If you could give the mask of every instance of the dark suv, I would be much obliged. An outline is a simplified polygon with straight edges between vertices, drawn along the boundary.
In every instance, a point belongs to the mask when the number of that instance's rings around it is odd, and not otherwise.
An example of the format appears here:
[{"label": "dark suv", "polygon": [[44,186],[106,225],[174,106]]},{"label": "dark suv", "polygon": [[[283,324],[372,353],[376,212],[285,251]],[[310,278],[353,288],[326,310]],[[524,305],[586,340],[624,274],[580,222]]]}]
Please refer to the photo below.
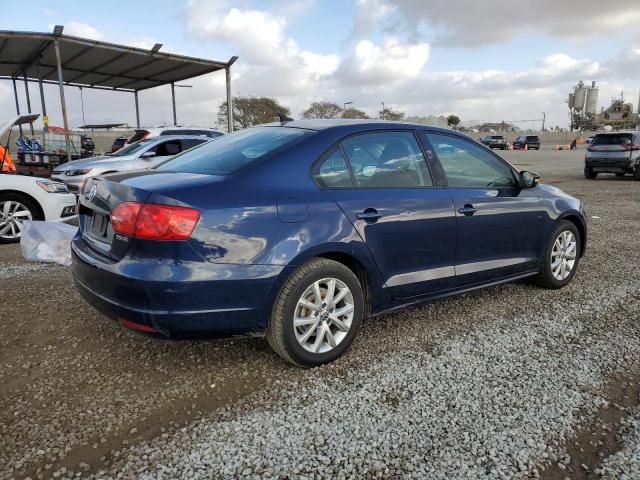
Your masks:
[{"label": "dark suv", "polygon": [[479,139],[480,142],[492,149],[497,148],[503,150],[507,149],[507,142],[504,136],[500,135],[486,135]]},{"label": "dark suv", "polygon": [[516,138],[513,142],[513,148],[516,149],[525,149],[523,148],[532,149],[539,150],[541,142],[539,137],[535,135],[521,135]]},{"label": "dark suv", "polygon": [[626,173],[633,174],[635,179],[640,181],[640,131],[634,132],[623,132],[601,133],[596,135],[589,146],[586,153],[585,160],[584,174],[587,179],[595,179],[599,173],[614,173],[620,177],[624,176]]}]

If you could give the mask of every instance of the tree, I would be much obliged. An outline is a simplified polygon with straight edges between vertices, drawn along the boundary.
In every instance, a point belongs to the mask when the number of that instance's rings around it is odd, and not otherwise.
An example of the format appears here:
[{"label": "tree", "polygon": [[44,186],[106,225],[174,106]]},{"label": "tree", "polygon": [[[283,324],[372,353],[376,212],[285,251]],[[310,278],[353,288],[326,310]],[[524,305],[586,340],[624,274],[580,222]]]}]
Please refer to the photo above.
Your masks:
[{"label": "tree", "polygon": [[403,112],[394,110],[389,108],[385,108],[379,112],[379,118],[384,120],[397,121],[403,121],[405,117],[405,113]]},{"label": "tree", "polygon": [[[247,128],[255,125],[277,121],[279,112],[285,115],[290,115],[290,109],[280,104],[276,99],[268,97],[247,97],[239,96],[233,98],[233,116],[234,130]],[[218,124],[224,127],[227,127],[227,101],[219,106],[218,115]]]},{"label": "tree", "polygon": [[448,125],[455,130],[457,128],[461,121],[459,117],[456,115],[452,114],[448,116],[446,120]]},{"label": "tree", "polygon": [[351,107],[346,109],[342,112],[341,118],[348,119],[365,119],[369,118],[367,114],[364,111],[354,108]]},{"label": "tree", "polygon": [[302,113],[302,117],[306,119],[329,119],[338,118],[342,112],[342,108],[338,105],[334,103],[328,102],[313,102],[307,110]]}]

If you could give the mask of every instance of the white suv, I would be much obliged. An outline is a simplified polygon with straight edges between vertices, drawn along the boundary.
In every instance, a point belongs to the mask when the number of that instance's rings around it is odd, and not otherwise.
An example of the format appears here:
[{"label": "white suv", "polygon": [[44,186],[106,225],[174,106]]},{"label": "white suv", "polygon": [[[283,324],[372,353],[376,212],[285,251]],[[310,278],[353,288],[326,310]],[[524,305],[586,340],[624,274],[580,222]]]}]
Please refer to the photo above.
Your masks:
[{"label": "white suv", "polygon": [[128,139],[127,143],[130,144],[145,138],[152,137],[156,137],[169,135],[192,136],[205,136],[211,138],[216,138],[225,134],[222,132],[211,128],[201,127],[166,126],[168,127],[143,128],[134,130],[134,135]]}]

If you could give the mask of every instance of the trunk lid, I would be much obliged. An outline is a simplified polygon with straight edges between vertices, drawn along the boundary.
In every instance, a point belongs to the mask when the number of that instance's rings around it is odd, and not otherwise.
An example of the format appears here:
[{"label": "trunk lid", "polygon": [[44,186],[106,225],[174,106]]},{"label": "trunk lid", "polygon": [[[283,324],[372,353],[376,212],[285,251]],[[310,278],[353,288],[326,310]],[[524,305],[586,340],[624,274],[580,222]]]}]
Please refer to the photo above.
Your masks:
[{"label": "trunk lid", "polygon": [[225,177],[187,173],[166,172],[153,170],[145,170],[113,174],[89,179],[78,199],[79,226],[80,234],[91,249],[102,256],[117,261],[124,256],[135,239],[124,235],[115,234],[111,225],[110,214],[117,205],[123,202],[153,203],[182,206],[191,206],[181,199],[185,192],[193,192],[194,187],[220,181]]}]

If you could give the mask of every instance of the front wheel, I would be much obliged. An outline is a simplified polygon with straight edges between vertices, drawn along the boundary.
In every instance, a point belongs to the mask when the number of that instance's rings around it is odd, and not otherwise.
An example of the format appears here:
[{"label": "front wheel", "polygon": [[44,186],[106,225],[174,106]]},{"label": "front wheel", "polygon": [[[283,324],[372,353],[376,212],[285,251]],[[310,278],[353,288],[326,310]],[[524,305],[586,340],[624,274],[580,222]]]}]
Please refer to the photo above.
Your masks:
[{"label": "front wheel", "polygon": [[592,168],[592,167],[585,166],[584,171],[584,175],[586,179],[594,179],[597,177],[598,173],[594,172]]},{"label": "front wheel", "polygon": [[639,181],[640,181],[640,165],[638,165],[635,167],[634,174],[634,180]]},{"label": "front wheel", "polygon": [[624,177],[625,175],[625,173],[623,172],[617,172],[615,173],[616,177]]},{"label": "front wheel", "polygon": [[267,341],[275,352],[289,362],[306,367],[311,367],[334,361],[347,351],[360,329],[363,316],[363,292],[357,277],[351,270],[342,264],[332,260],[317,257],[296,270],[282,287],[275,302],[267,331]]},{"label": "front wheel", "polygon": [[21,194],[15,193],[2,193],[0,196],[0,244],[12,243],[19,242],[23,228],[22,222],[42,219],[38,208],[33,200]]},{"label": "front wheel", "polygon": [[551,289],[558,289],[563,287],[571,281],[575,274],[579,263],[581,247],[581,239],[577,227],[571,222],[564,220],[559,223],[552,233],[546,245],[544,256],[541,260],[540,272],[534,281],[539,285]]}]

